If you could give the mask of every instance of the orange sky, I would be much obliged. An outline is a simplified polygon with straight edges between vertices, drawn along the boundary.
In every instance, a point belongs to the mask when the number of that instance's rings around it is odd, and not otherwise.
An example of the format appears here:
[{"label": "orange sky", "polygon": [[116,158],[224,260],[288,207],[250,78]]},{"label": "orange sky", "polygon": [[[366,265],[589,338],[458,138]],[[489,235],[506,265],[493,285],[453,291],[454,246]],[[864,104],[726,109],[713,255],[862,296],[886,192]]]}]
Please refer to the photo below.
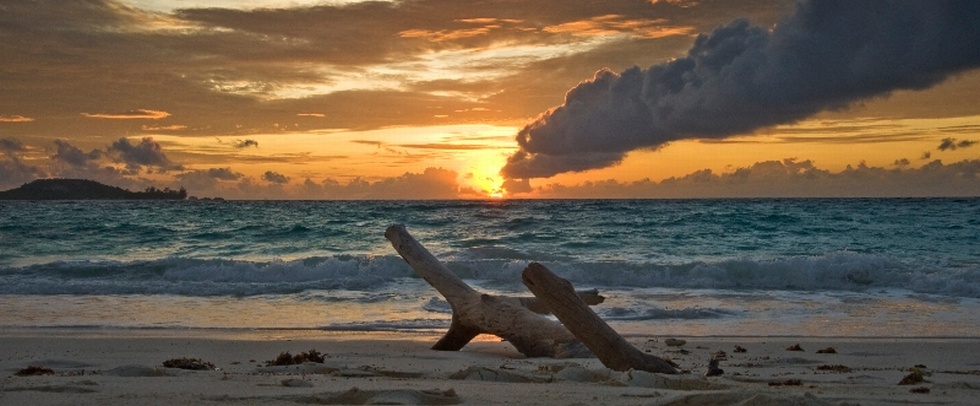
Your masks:
[{"label": "orange sky", "polygon": [[186,187],[191,195],[242,199],[483,198],[505,192],[511,197],[877,196],[980,195],[980,71],[965,69],[926,89],[892,91],[802,119],[720,138],[693,137],[629,151],[618,165],[514,182],[506,192],[499,170],[518,148],[515,138],[523,126],[564,101],[567,91],[605,67],[617,73],[634,66],[644,69],[685,56],[698,35],[740,17],[767,29],[793,11],[793,1],[488,1],[426,0],[394,2],[95,0],[66,2],[13,0],[0,4],[0,172],[0,191],[44,177],[87,178],[136,190],[148,187]]}]

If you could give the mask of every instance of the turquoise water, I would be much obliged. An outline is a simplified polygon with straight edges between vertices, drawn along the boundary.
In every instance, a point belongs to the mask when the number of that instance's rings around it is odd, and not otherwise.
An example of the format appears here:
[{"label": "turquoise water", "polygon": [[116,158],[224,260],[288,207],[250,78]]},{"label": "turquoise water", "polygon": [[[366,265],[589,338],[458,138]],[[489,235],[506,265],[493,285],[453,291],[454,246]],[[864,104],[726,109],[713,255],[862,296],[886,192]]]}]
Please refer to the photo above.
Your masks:
[{"label": "turquoise water", "polygon": [[105,328],[272,328],[417,330],[448,326],[448,306],[396,254],[382,234],[389,225],[401,223],[427,248],[470,283],[494,294],[527,294],[518,277],[528,262],[539,261],[581,288],[598,288],[609,299],[595,310],[621,330],[645,335],[669,326],[671,334],[853,335],[980,336],[980,199],[763,199],[755,200],[614,200],[343,202],[323,201],[100,201],[0,202],[0,326],[79,326]]}]

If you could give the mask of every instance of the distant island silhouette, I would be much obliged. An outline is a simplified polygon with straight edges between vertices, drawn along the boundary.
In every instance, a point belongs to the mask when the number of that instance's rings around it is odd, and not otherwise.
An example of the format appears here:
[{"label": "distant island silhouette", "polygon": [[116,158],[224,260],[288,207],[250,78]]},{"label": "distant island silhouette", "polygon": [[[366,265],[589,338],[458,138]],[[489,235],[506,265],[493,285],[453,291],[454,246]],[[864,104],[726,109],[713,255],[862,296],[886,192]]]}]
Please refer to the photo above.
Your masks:
[{"label": "distant island silhouette", "polygon": [[176,191],[168,188],[160,189],[149,187],[141,192],[134,192],[118,187],[106,185],[95,181],[83,179],[38,179],[14,189],[0,192],[0,200],[182,200],[187,198],[187,191],[182,187]]}]

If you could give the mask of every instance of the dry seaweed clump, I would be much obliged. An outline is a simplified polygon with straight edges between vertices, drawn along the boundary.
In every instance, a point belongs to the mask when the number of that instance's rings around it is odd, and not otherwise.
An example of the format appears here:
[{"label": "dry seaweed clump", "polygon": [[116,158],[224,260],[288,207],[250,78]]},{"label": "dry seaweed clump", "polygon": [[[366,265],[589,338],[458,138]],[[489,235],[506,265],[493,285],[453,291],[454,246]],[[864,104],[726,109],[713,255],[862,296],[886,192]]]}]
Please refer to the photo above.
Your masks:
[{"label": "dry seaweed clump", "polygon": [[325,358],[324,355],[312,348],[310,351],[300,353],[293,355],[288,352],[283,352],[279,354],[275,360],[266,361],[266,366],[279,366],[301,364],[305,362],[323,363]]},{"label": "dry seaweed clump", "polygon": [[821,371],[830,371],[842,373],[847,373],[852,372],[852,368],[839,364],[834,365],[821,365],[816,367],[816,370]]},{"label": "dry seaweed clump", "polygon": [[190,370],[217,370],[214,364],[195,358],[188,358],[175,358],[163,362],[163,366],[167,368],[174,368]]},{"label": "dry seaweed clump", "polygon": [[38,366],[29,366],[18,371],[13,375],[20,376],[27,376],[50,375],[55,374],[55,371],[49,368],[42,367]]},{"label": "dry seaweed clump", "polygon": [[926,382],[925,377],[930,376],[931,374],[921,369],[916,367],[917,368],[910,368],[910,373],[903,378],[899,383],[899,385],[914,385]]}]

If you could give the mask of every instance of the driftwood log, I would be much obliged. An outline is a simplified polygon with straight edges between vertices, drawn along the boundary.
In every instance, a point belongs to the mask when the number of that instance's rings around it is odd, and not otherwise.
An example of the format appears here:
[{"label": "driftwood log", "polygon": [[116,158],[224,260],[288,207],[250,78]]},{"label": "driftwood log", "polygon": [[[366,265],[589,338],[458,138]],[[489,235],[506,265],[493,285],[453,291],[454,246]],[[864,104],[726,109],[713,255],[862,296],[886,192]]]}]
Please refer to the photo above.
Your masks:
[{"label": "driftwood log", "polygon": [[[621,371],[634,369],[652,372],[677,373],[665,360],[640,352],[606,324],[589,308],[589,304],[600,304],[603,300],[596,290],[576,292],[569,282],[556,276],[541,264],[532,263],[523,271],[522,278],[535,297],[493,296],[476,291],[445,266],[408,233],[404,225],[393,225],[386,230],[385,235],[395,249],[419,275],[439,292],[451,306],[452,318],[449,330],[432,348],[436,350],[456,351],[462,348],[479,334],[493,334],[509,342],[519,351],[529,357],[571,358],[596,356],[609,368]],[[556,322],[541,315],[552,312],[562,323]]]},{"label": "driftwood log", "polygon": [[557,276],[544,266],[538,263],[531,263],[522,273],[522,280],[535,296],[540,299],[563,324],[592,351],[597,358],[608,368],[619,371],[625,371],[630,369],[666,373],[677,373],[676,369],[663,359],[643,352],[630,344],[599,317],[576,294],[570,282]]},{"label": "driftwood log", "polygon": [[476,291],[435,258],[432,254],[413,238],[401,224],[387,228],[385,235],[395,249],[421,277],[436,289],[450,304],[452,311],[451,325],[448,331],[432,348],[436,350],[454,351],[462,348],[479,334],[490,334],[498,336],[511,343],[518,351],[529,357],[575,358],[592,356],[586,347],[564,326],[530,309],[527,304],[539,311],[545,310],[538,301],[525,298],[489,295]]}]

